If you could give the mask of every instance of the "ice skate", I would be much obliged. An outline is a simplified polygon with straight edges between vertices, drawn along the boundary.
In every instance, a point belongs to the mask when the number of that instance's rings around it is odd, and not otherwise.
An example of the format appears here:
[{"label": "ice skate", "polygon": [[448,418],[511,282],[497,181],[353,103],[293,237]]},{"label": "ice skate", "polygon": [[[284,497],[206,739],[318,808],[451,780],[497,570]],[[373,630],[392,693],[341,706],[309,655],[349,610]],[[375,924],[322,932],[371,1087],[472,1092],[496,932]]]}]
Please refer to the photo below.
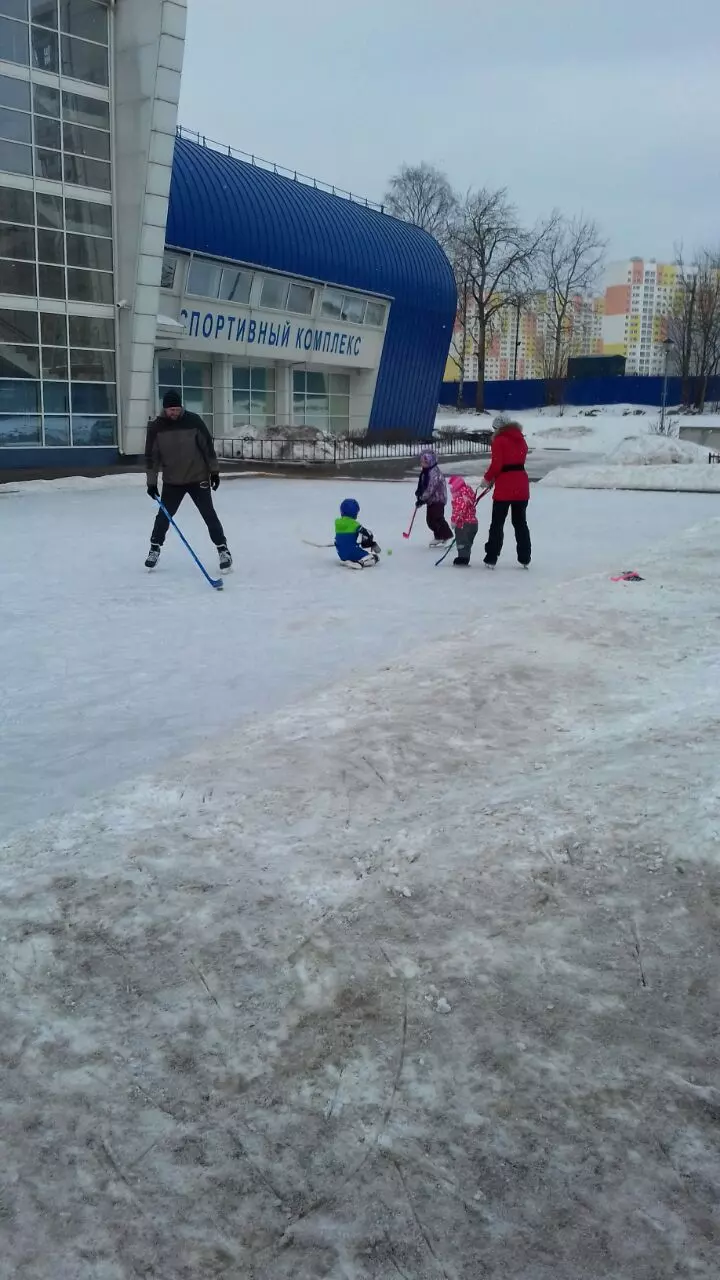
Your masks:
[{"label": "ice skate", "polygon": [[149,552],[145,562],[145,567],[152,570],[156,565],[160,556],[161,550],[161,545],[156,543],[151,543]]},{"label": "ice skate", "polygon": [[227,572],[232,568],[233,560],[228,548],[226,545],[218,546],[219,562],[219,567],[221,572]]}]

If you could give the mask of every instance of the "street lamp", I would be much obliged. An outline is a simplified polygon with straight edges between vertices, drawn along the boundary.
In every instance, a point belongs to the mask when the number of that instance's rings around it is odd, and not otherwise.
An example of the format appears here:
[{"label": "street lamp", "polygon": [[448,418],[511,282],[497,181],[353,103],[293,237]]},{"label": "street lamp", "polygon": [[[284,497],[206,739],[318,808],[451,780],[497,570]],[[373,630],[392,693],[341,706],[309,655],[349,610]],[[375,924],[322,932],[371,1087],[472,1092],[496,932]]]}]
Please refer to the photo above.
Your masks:
[{"label": "street lamp", "polygon": [[667,407],[668,373],[669,356],[673,343],[671,339],[667,338],[661,343],[664,349],[664,367],[661,409],[660,434],[665,436],[665,424]]}]

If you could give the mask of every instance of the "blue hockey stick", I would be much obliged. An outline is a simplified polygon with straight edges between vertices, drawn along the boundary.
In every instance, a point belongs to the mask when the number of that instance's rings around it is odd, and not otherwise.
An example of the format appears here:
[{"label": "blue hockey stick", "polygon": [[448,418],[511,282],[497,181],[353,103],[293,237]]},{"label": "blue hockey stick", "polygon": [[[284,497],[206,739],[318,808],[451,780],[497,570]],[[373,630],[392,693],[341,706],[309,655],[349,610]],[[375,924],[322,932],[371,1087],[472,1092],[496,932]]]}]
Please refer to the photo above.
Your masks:
[{"label": "blue hockey stick", "polygon": [[163,513],[176,532],[210,585],[217,590],[222,590],[224,586],[223,578],[214,579],[211,577],[176,523],[164,505],[159,497],[154,499]]}]

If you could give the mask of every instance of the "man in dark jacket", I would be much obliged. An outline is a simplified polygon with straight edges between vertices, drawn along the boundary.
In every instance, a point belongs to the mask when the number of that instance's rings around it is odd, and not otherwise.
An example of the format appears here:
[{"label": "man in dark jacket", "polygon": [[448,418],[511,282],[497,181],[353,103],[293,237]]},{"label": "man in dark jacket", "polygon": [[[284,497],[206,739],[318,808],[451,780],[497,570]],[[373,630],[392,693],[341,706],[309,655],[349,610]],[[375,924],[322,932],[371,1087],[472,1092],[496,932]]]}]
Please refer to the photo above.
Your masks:
[{"label": "man in dark jacket", "polygon": [[[159,496],[169,515],[174,516],[186,494],[190,496],[206,524],[211,538],[218,550],[221,572],[230,569],[232,562],[221,523],[214,508],[211,490],[217,490],[220,480],[218,462],[210,432],[201,417],[184,409],[178,391],[170,390],[164,396],[162,414],[148,425],[145,453],[148,495],[155,501]],[[155,568],[169,526],[167,516],[159,509],[151,535],[151,547],[145,563],[147,568]],[[158,480],[160,471],[163,475],[162,496],[158,490]]]}]

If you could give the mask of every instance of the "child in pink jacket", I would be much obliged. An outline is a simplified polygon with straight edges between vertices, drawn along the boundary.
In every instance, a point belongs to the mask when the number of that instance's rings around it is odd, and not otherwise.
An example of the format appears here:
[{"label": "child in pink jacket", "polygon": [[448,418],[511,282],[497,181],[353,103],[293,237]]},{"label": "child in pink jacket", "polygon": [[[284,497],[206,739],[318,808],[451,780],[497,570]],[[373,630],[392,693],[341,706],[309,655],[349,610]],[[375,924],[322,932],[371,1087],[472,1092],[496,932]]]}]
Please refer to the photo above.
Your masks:
[{"label": "child in pink jacket", "polygon": [[449,483],[452,500],[451,522],[454,528],[456,543],[457,555],[453,562],[454,566],[469,566],[472,546],[478,531],[478,523],[476,510],[477,498],[474,491],[461,476],[454,475],[449,478]]}]

